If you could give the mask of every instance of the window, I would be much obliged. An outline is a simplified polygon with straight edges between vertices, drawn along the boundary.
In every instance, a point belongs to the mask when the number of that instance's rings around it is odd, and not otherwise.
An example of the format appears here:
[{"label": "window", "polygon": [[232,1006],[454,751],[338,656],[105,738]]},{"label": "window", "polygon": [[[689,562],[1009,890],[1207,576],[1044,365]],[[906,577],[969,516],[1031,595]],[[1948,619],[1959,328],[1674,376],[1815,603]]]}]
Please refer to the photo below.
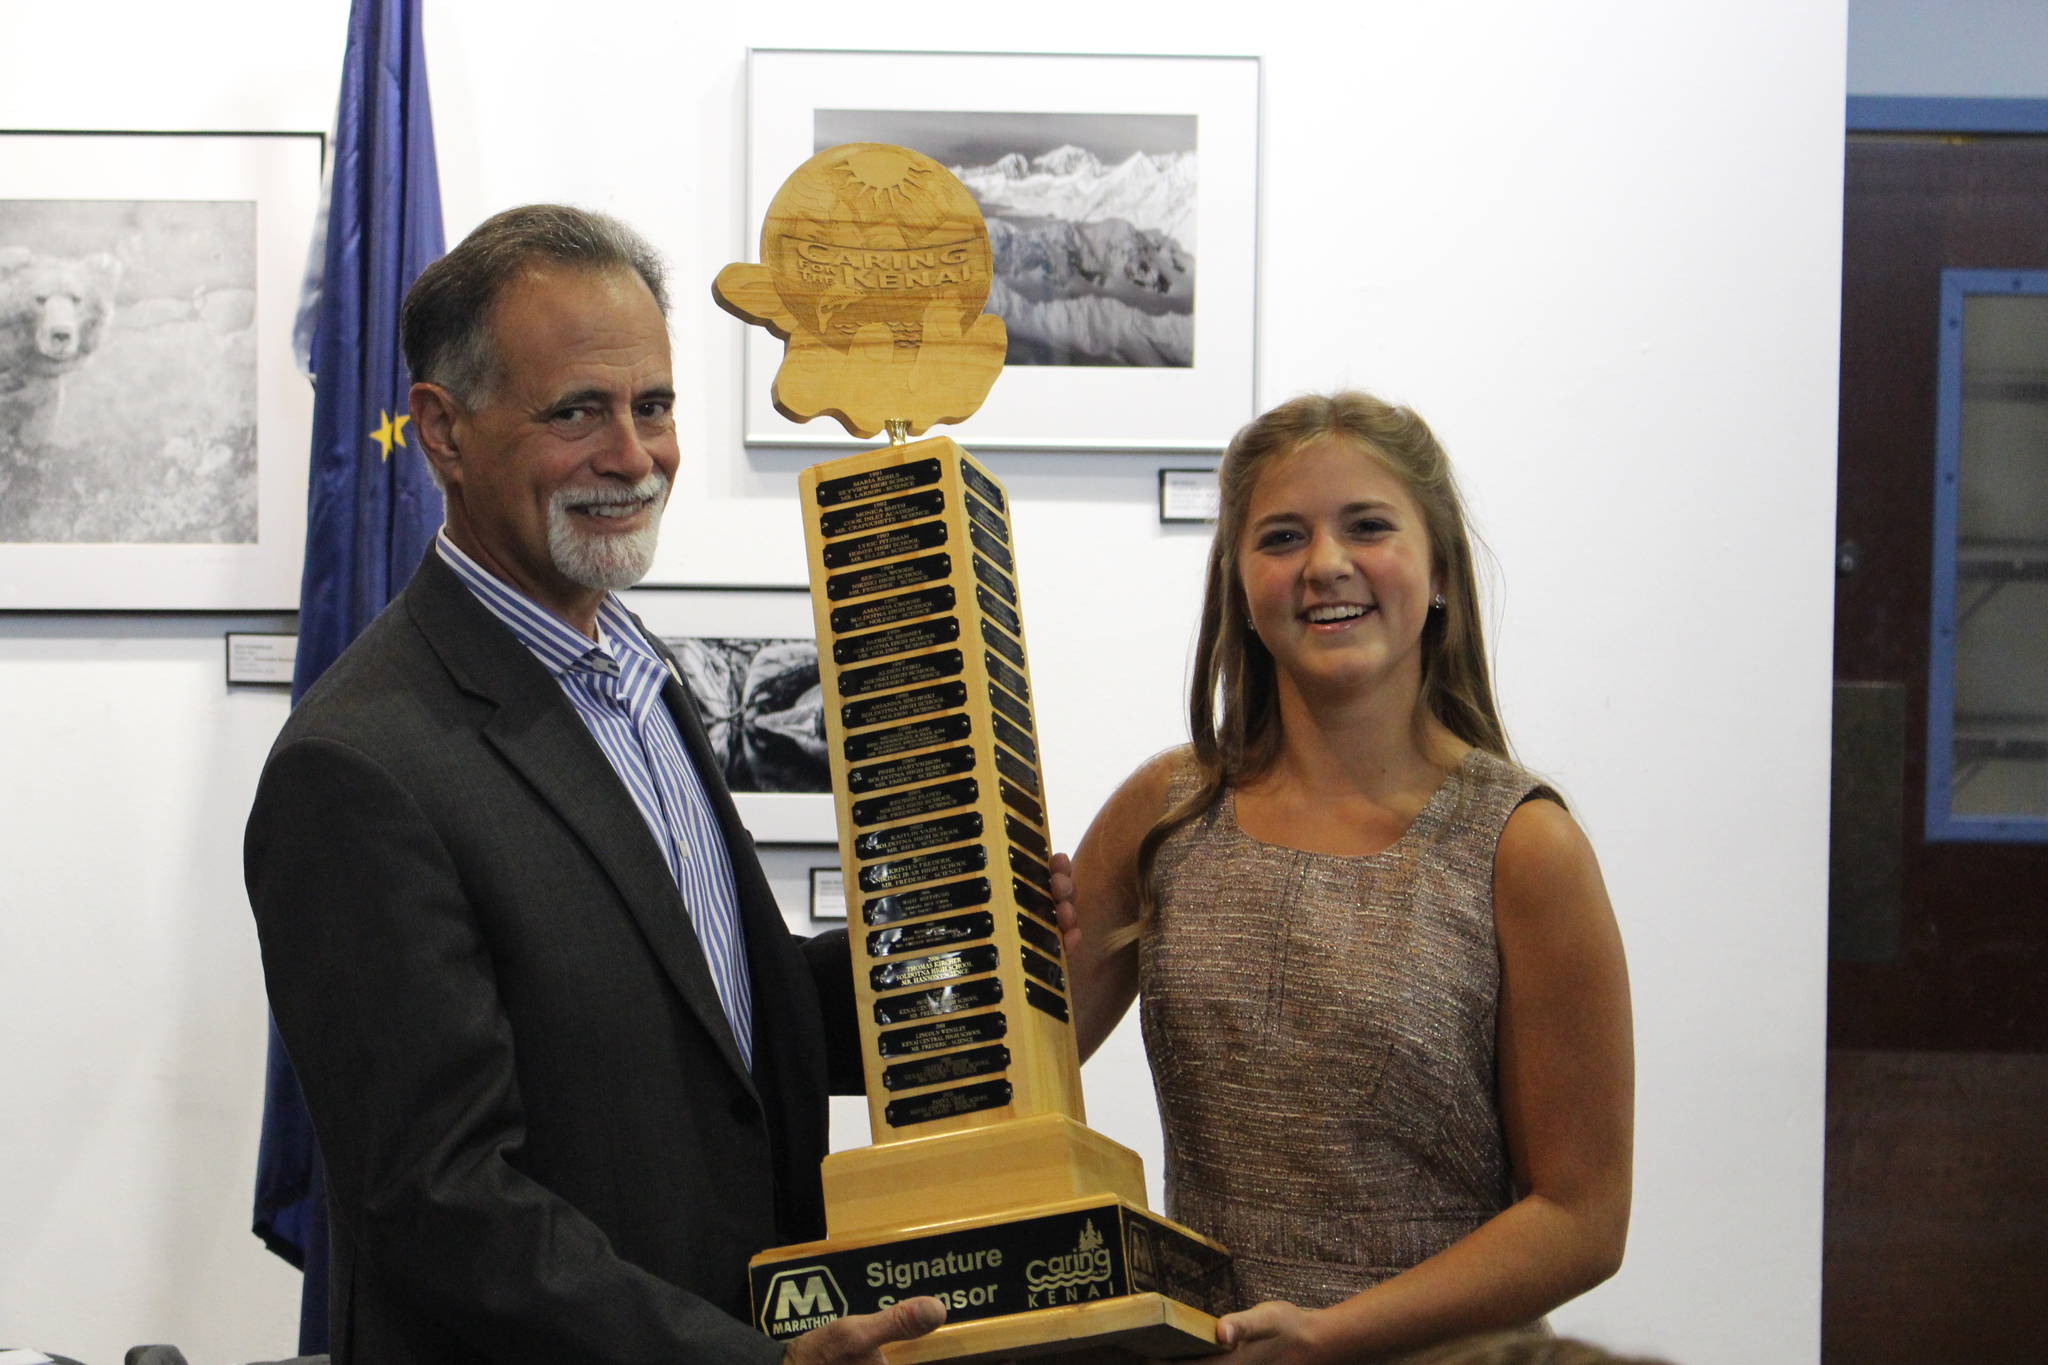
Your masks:
[{"label": "window", "polygon": [[1927,829],[1928,839],[2048,842],[2048,271],[1945,270],[1943,275],[1939,369],[1932,640],[1929,686]]}]

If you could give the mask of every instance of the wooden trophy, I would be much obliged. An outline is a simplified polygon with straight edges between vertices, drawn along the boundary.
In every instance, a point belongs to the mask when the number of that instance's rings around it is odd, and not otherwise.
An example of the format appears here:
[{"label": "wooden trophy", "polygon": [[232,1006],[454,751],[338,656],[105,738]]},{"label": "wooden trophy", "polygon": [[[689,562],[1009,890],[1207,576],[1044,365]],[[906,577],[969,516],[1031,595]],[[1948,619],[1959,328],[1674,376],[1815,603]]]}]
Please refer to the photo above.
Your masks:
[{"label": "wooden trophy", "polygon": [[1227,1270],[1224,1248],[1148,1211],[1139,1156],[1086,1128],[1065,962],[1049,886],[1050,851],[1007,499],[1001,485],[949,438],[906,439],[973,414],[1002,369],[1007,337],[1001,318],[983,314],[994,266],[987,230],[973,197],[943,166],[910,149],[862,142],[818,153],[777,192],[761,232],[761,262],[728,265],[713,285],[721,305],[788,343],[775,384],[776,407],[798,422],[828,413],[859,438],[888,431],[890,444],[809,468],[800,479],[873,1144],[825,1159],[826,1241],[766,1250],[749,1265],[755,1322],[772,1337],[786,1340],[829,1320],[930,1293],[948,1304],[948,1323],[926,1338],[886,1348],[892,1363],[1075,1354],[1110,1360],[1212,1354]]}]

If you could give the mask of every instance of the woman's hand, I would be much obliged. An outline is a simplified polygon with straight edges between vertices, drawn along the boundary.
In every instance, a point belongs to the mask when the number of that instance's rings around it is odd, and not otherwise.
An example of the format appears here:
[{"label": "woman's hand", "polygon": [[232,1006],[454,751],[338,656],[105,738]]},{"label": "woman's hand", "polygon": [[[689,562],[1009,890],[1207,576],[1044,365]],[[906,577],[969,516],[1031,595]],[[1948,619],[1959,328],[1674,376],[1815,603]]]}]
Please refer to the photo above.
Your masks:
[{"label": "woman's hand", "polygon": [[1219,1365],[1319,1365],[1328,1358],[1320,1314],[1285,1301],[1271,1300],[1218,1320],[1217,1342],[1234,1349],[1218,1359]]}]

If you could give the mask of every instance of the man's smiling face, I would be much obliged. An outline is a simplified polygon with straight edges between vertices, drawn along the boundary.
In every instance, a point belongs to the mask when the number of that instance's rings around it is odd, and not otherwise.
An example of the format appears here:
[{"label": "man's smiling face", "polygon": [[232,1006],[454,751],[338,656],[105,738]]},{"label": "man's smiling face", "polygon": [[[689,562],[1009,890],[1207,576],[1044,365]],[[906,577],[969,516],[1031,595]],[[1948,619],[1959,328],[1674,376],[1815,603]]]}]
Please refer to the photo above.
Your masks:
[{"label": "man's smiling face", "polygon": [[673,414],[674,395],[666,321],[646,285],[631,272],[536,266],[521,273],[500,295],[490,319],[497,365],[486,397],[474,409],[458,408],[452,427],[453,458],[445,463],[449,537],[482,565],[573,624],[588,630],[604,592],[639,580],[651,564],[659,522],[679,461]]}]

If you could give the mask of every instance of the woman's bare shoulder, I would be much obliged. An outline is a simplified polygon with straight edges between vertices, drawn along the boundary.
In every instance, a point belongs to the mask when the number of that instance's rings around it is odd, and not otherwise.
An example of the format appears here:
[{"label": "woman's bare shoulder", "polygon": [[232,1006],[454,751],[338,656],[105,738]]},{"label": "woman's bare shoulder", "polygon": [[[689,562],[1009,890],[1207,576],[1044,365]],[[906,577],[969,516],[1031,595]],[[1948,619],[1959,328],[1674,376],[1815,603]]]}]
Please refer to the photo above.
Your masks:
[{"label": "woman's bare shoulder", "polygon": [[1101,819],[1113,818],[1119,826],[1135,823],[1141,836],[1165,813],[1175,779],[1185,773],[1194,773],[1196,766],[1192,746],[1184,744],[1160,752],[1145,761],[1123,781],[1105,804]]},{"label": "woman's bare shoulder", "polygon": [[1128,776],[1108,798],[1091,823],[1076,857],[1096,877],[1119,886],[1134,886],[1139,846],[1168,809],[1170,791],[1178,775],[1193,768],[1192,748],[1184,745],[1153,755]]}]

